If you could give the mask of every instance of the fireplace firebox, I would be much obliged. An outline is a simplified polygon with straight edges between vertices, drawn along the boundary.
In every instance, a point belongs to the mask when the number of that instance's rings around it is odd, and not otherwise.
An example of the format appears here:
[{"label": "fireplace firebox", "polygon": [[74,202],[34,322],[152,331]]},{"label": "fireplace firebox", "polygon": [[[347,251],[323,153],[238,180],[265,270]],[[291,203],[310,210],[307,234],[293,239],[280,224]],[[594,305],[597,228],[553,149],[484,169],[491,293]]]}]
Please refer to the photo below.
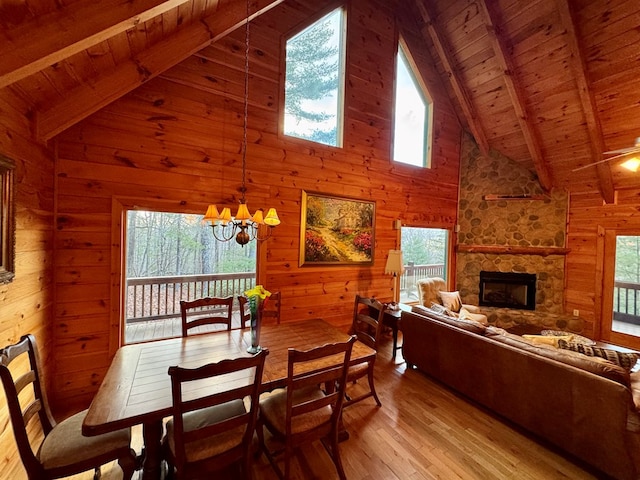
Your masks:
[{"label": "fireplace firebox", "polygon": [[536,288],[536,274],[504,272],[498,272],[480,271],[479,304],[483,306],[535,310]]}]

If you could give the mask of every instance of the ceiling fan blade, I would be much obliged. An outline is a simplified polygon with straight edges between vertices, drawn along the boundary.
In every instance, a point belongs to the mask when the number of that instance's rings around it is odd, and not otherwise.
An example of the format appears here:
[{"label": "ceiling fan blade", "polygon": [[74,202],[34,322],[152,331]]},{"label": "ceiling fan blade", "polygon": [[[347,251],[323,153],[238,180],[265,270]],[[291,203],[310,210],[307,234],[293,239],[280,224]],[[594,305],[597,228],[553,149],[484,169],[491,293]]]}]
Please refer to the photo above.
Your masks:
[{"label": "ceiling fan blade", "polygon": [[[575,172],[581,170],[604,163],[624,157],[629,155],[630,151],[626,153],[622,153],[602,160],[578,167],[572,170],[572,172]],[[632,149],[632,152],[639,152],[640,152],[640,149]]]},{"label": "ceiling fan blade", "polygon": [[636,147],[626,147],[628,148],[624,148],[605,152],[603,152],[604,155],[625,154],[636,152],[640,151],[640,148]]}]

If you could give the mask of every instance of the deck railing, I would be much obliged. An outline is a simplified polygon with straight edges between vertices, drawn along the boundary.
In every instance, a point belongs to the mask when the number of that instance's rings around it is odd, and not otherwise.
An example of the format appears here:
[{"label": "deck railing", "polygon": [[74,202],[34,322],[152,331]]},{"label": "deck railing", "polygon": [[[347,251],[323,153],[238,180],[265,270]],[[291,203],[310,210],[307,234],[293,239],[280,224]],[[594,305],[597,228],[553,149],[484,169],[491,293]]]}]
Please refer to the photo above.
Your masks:
[{"label": "deck railing", "polygon": [[421,279],[431,277],[439,277],[444,278],[444,264],[436,264],[416,265],[411,262],[405,266],[405,272],[400,278],[400,293],[401,301],[413,301],[418,300],[416,286],[416,282]]},{"label": "deck railing", "polygon": [[[180,301],[209,296],[214,297],[225,297],[231,295],[240,295],[245,291],[255,286],[255,272],[244,272],[238,273],[132,278],[127,280],[126,293],[126,322],[131,323],[180,317]],[[444,265],[416,265],[410,262],[405,268],[405,272],[400,278],[400,291],[409,293],[415,291],[415,282],[422,278],[444,276]]]},{"label": "deck railing", "polygon": [[239,273],[154,277],[131,278],[127,280],[126,295],[126,323],[180,317],[180,301],[204,297],[226,297],[232,295],[240,295],[245,291],[255,286],[255,272],[250,272]]},{"label": "deck railing", "polygon": [[640,325],[640,284],[625,282],[615,282],[614,287],[613,310],[613,316],[615,320]]}]

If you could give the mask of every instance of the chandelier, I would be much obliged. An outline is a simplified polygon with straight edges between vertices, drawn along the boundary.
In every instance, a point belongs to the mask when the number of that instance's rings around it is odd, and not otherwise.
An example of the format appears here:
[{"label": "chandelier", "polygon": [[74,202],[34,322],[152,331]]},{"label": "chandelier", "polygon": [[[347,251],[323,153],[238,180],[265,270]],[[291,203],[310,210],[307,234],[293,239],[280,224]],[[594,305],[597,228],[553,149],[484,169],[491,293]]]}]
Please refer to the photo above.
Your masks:
[{"label": "chandelier", "polygon": [[[275,208],[270,208],[264,217],[262,209],[258,209],[254,214],[250,215],[245,196],[246,190],[246,184],[245,180],[246,174],[247,134],[248,104],[249,62],[249,0],[246,6],[245,46],[244,113],[242,149],[242,181],[240,202],[236,215],[231,217],[230,207],[224,207],[220,213],[215,205],[209,205],[203,220],[210,222],[214,238],[221,242],[226,242],[234,238],[239,245],[243,246],[253,240],[263,241],[270,237],[274,227],[281,224]],[[260,233],[260,226],[266,226],[266,232]]]}]

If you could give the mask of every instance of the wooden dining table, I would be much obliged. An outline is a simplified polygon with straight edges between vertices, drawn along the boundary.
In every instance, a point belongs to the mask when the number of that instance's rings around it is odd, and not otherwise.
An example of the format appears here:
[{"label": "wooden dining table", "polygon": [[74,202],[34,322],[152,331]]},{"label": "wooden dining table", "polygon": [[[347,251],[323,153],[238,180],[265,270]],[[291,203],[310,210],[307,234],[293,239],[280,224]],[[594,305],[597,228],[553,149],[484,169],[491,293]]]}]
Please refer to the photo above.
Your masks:
[{"label": "wooden dining table", "polygon": [[[237,329],[128,345],[119,348],[89,409],[82,427],[83,434],[87,436],[102,434],[123,428],[143,424],[144,454],[143,479],[159,479],[161,475],[161,440],[163,433],[163,419],[172,415],[171,385],[168,368],[174,365],[191,368],[225,359],[249,356],[250,334],[249,329]],[[288,348],[304,350],[328,343],[346,341],[350,336],[321,319],[311,319],[304,321],[261,326],[260,345],[269,350],[263,374],[262,391],[266,392],[286,385]],[[374,350],[360,342],[355,342],[351,357],[350,365],[366,361],[377,354]],[[220,390],[221,386],[211,381],[207,393]]]}]

